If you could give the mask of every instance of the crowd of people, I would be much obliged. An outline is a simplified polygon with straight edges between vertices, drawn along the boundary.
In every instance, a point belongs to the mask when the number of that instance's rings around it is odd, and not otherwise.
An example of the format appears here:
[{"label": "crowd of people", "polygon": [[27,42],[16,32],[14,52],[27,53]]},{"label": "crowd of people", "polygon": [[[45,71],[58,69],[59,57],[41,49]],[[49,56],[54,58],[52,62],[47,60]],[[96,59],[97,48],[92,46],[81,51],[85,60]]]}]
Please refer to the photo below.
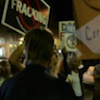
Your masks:
[{"label": "crowd of people", "polygon": [[[59,54],[55,46],[54,42],[54,38],[53,34],[50,30],[42,28],[37,28],[32,30],[27,33],[24,39],[23,44],[19,45],[17,49],[12,53],[9,59],[10,60],[5,60],[0,62],[0,100],[84,100],[84,83],[89,84],[93,84],[94,86],[94,93],[93,100],[99,100],[100,96],[100,89],[98,88],[100,83],[100,65],[92,66],[91,68],[91,65],[84,74],[80,73],[80,66],[83,65],[81,60],[78,59],[76,55],[73,55],[67,62],[67,53],[64,47],[61,54]],[[88,78],[89,79],[91,80],[89,82]]]}]

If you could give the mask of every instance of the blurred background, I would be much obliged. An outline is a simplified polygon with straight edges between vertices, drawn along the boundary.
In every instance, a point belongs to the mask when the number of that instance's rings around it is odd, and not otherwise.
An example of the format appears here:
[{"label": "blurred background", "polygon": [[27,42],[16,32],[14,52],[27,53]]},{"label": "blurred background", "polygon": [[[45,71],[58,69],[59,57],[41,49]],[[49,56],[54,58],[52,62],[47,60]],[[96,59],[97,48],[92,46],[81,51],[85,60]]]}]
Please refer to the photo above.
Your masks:
[{"label": "blurred background", "polygon": [[[50,28],[53,32],[55,36],[56,40],[54,41],[59,42],[58,37],[59,39],[58,30],[58,22],[61,21],[69,20],[73,20],[72,4],[72,0],[61,0],[63,1],[59,0],[55,1],[56,0],[45,0],[50,7],[50,11],[48,24],[48,28]],[[4,56],[8,58],[10,55],[15,49],[15,47],[16,49],[18,45],[21,44],[21,43],[23,39],[22,36],[23,38],[23,34],[21,34],[15,31],[10,28],[9,28],[4,25],[3,25],[0,23],[0,56]],[[0,0],[0,21],[1,23],[2,15],[3,17],[4,8],[5,0]],[[11,18],[14,16],[12,15],[14,14],[10,13]],[[59,43],[58,44],[59,46]]]}]

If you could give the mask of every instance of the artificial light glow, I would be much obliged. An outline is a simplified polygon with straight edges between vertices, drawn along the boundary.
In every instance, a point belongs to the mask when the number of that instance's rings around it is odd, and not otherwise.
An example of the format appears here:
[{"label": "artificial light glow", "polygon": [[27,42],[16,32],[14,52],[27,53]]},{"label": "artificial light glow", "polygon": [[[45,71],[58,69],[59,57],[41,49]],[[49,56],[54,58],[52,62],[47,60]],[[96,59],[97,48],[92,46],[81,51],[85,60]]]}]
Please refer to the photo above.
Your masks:
[{"label": "artificial light glow", "polygon": [[22,37],[18,40],[23,41],[24,39],[24,37]]},{"label": "artificial light glow", "polygon": [[11,49],[13,46],[12,44],[9,45]]},{"label": "artificial light glow", "polygon": [[24,42],[20,41],[19,44],[20,45]]}]

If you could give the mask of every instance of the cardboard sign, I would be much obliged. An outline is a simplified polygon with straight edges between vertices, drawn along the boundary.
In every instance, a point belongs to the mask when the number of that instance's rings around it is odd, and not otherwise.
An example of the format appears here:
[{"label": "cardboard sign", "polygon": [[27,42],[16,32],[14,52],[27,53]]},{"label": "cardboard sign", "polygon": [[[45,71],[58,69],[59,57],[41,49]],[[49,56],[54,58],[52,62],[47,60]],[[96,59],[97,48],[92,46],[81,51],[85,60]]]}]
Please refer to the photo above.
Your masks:
[{"label": "cardboard sign", "polygon": [[[96,9],[99,9],[98,6],[99,3],[100,5],[100,0],[73,0],[73,12],[76,25],[76,29],[78,29],[93,19],[100,14],[100,12]],[[97,6],[97,7],[94,8],[94,6]]]},{"label": "cardboard sign", "polygon": [[99,33],[100,29],[100,8],[99,3],[100,5],[100,0],[73,0],[73,5],[74,17],[76,25],[77,32],[76,32],[78,37],[77,38],[77,46],[76,46],[78,51],[77,54],[79,58],[84,60],[91,59],[100,59],[100,48],[99,44],[100,40],[100,34],[99,36],[100,32]]},{"label": "cardboard sign", "polygon": [[[78,56],[80,56],[84,54],[85,55],[90,55],[88,54],[92,55],[90,57],[88,56],[84,59],[88,59],[91,58],[92,59],[96,57],[94,56],[93,58],[92,53],[93,55],[94,53],[99,55],[100,53],[100,43],[99,45],[100,41],[100,15],[98,16],[89,22],[85,25],[79,29],[77,31],[77,38],[81,40],[82,41],[84,45],[86,45],[85,49],[83,45],[82,49],[85,50],[83,51],[80,53],[78,53]],[[87,48],[90,50],[85,51],[86,47]],[[92,54],[90,54],[91,52]]]},{"label": "cardboard sign", "polygon": [[5,0],[5,4],[2,18],[1,23],[6,26],[16,31],[17,32],[23,34],[24,36],[26,32],[27,33],[30,30],[35,28],[38,27],[43,26],[41,27],[46,27],[48,26],[48,22],[50,10],[50,6],[43,0]]},{"label": "cardboard sign", "polygon": [[84,0],[85,3],[89,6],[96,10],[100,10],[100,0]]}]

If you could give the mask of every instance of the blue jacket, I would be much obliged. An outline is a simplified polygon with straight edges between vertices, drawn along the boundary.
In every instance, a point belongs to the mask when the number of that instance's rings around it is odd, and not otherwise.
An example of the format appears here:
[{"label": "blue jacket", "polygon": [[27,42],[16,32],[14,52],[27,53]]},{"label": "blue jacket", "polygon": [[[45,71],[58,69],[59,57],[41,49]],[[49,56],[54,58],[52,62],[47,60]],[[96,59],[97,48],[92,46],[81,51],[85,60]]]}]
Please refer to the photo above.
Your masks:
[{"label": "blue jacket", "polygon": [[75,100],[74,98],[75,96],[72,88],[70,84],[55,78],[51,76],[47,73],[45,68],[43,66],[36,64],[28,64],[24,70],[22,72],[6,81],[4,83],[0,89],[0,100]]}]

